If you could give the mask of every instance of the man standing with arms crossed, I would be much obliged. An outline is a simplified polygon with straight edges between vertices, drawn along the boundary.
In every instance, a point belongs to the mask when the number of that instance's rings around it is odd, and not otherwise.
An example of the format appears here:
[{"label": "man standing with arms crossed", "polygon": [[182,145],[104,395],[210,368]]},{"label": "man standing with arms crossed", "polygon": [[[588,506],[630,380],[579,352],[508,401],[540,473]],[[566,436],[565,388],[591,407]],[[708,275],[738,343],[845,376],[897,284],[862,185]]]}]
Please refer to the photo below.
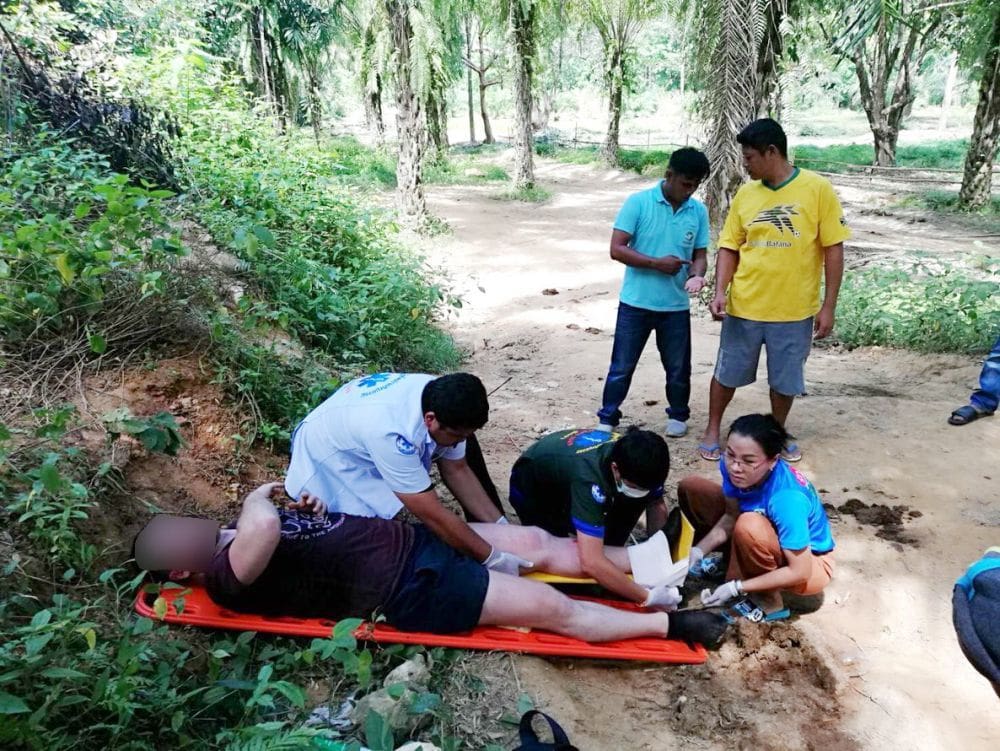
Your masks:
[{"label": "man standing with arms crossed", "polygon": [[[784,426],[795,396],[805,392],[804,367],[813,339],[825,338],[832,332],[844,264],[843,241],[851,237],[838,199],[829,180],[791,165],[787,157],[787,139],[780,125],[772,119],[757,119],[737,135],[746,168],[752,181],[744,185],[734,198],[719,241],[715,295],[709,307],[714,317],[723,319],[719,350],[710,390],[709,421],[698,450],[703,459],[715,461],[720,457],[719,435],[722,417],[737,388],[755,382],[761,346],[766,346],[771,413]],[[798,461],[802,455],[792,439],[781,454],[786,461]],[[825,297],[820,304],[821,270],[825,281]]]},{"label": "man standing with arms crossed", "polygon": [[656,341],[666,378],[667,417],[666,433],[670,438],[686,435],[689,410],[691,362],[690,294],[696,294],[704,287],[709,236],[708,214],[704,204],[691,196],[710,171],[708,158],[697,149],[685,147],[677,150],[671,155],[664,179],[652,188],[633,194],[628,198],[616,217],[610,245],[611,258],[627,266],[621,291],[610,367],[603,392],[602,405],[597,413],[600,429],[610,433],[618,424],[622,415],[620,407],[627,395],[636,366],[651,332],[656,331]]}]

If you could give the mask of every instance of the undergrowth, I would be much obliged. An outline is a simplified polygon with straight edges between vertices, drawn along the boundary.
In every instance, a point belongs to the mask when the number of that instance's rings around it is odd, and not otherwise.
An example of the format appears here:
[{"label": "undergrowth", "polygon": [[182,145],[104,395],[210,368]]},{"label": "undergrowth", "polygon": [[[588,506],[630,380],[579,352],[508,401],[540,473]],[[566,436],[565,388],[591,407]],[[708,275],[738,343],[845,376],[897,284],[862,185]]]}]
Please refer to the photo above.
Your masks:
[{"label": "undergrowth", "polygon": [[1000,327],[1000,259],[983,257],[980,262],[980,275],[972,276],[968,272],[924,263],[886,269],[870,268],[846,274],[838,303],[836,329],[839,339],[849,347],[869,345],[889,346],[927,352],[983,352],[989,350]]}]

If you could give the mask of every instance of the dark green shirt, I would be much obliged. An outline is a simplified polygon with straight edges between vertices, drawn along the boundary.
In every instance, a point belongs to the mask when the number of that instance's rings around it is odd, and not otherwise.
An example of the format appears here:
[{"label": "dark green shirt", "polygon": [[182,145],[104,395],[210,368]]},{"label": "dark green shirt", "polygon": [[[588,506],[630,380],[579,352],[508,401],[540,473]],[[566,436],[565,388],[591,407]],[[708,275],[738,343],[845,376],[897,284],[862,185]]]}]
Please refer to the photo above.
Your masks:
[{"label": "dark green shirt", "polygon": [[662,496],[662,487],[655,489],[646,497],[632,500],[616,491],[610,456],[615,442],[621,435],[617,433],[586,429],[561,431],[544,436],[526,450],[517,461],[514,468],[520,490],[530,499],[561,506],[560,515],[568,516],[576,532],[596,537],[604,537],[606,519],[612,506],[619,503],[640,503],[643,507]]}]

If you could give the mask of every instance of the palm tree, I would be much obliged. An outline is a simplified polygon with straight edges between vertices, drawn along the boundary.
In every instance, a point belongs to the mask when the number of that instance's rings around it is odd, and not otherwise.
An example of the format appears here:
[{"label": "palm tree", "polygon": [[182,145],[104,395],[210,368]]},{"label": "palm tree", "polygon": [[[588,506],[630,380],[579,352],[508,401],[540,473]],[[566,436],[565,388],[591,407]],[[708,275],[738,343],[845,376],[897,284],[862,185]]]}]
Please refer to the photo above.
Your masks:
[{"label": "palm tree", "polygon": [[788,12],[788,0],[707,0],[701,3],[689,2],[680,7],[688,16],[688,28],[698,28],[702,33],[688,38],[687,43],[694,59],[696,72],[706,86],[700,108],[709,125],[706,149],[713,171],[705,183],[705,196],[713,227],[719,227],[728,209],[730,200],[743,180],[742,157],[734,136],[747,124],[758,117],[771,113],[782,51],[781,22]]},{"label": "palm tree", "polygon": [[531,118],[532,106],[532,92],[539,20],[545,0],[504,0],[503,10],[507,22],[512,51],[511,63],[514,82],[514,120],[512,136],[514,151],[514,189],[519,190],[533,187],[535,182],[533,156],[534,141]]},{"label": "palm tree", "polygon": [[[975,209],[984,206],[991,200],[993,166],[1000,141],[1000,5],[986,2],[975,6],[979,12],[972,20],[986,20],[982,34],[977,35],[970,46],[972,51],[980,50],[982,62],[978,101],[971,138],[965,161],[962,186],[959,195],[959,202],[964,208]],[[992,12],[992,29],[988,24],[990,8]]]},{"label": "palm tree", "polygon": [[607,133],[601,148],[601,159],[610,165],[618,165],[619,129],[624,93],[631,66],[633,53],[632,44],[646,22],[656,17],[662,11],[663,3],[659,0],[586,0],[583,10],[588,20],[596,27],[603,45],[604,81],[608,88],[608,122]]}]

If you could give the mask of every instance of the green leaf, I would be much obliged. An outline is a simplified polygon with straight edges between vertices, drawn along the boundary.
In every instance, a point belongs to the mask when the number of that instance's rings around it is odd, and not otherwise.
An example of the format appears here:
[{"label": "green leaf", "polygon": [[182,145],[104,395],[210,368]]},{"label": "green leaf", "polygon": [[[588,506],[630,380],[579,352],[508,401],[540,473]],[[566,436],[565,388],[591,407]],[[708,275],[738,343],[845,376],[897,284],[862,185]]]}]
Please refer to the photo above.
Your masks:
[{"label": "green leaf", "polygon": [[255,225],[252,230],[254,234],[265,247],[273,247],[275,243],[275,238],[269,229],[261,225]]},{"label": "green leaf", "polygon": [[382,716],[370,709],[364,723],[364,733],[366,744],[374,751],[393,751],[395,746],[393,734],[391,729]]},{"label": "green leaf", "polygon": [[168,611],[168,603],[164,597],[160,596],[155,599],[153,609],[155,615],[161,620],[165,619],[165,617]]},{"label": "green leaf", "polygon": [[422,714],[433,711],[441,705],[441,699],[440,695],[430,692],[423,692],[418,695],[412,703],[408,710],[410,714]]},{"label": "green leaf", "polygon": [[107,343],[105,338],[98,334],[92,334],[88,336],[88,340],[91,351],[97,354],[103,354],[107,348]]},{"label": "green leaf", "polygon": [[70,266],[68,253],[62,253],[55,257],[55,264],[63,280],[64,284],[68,285],[72,283],[75,278],[76,274],[75,270]]},{"label": "green leaf", "polygon": [[56,466],[59,457],[50,458],[43,463],[39,470],[39,477],[45,490],[51,493],[57,493],[63,488],[63,480]]},{"label": "green leaf", "polygon": [[44,670],[40,673],[44,677],[57,679],[72,678],[88,678],[87,674],[70,668],[58,667],[52,667]]},{"label": "green leaf", "polygon": [[35,628],[39,628],[46,625],[51,622],[52,612],[47,609],[43,609],[34,615],[30,623],[31,627]]},{"label": "green leaf", "polygon": [[535,703],[531,696],[526,693],[521,693],[517,702],[517,711],[520,716],[536,708]]},{"label": "green leaf", "polygon": [[0,714],[13,714],[26,713],[31,711],[29,707],[19,698],[6,692],[0,691]]},{"label": "green leaf", "polygon": [[92,206],[87,203],[82,203],[77,205],[74,209],[74,217],[77,219],[81,219],[87,215],[91,210]]}]

